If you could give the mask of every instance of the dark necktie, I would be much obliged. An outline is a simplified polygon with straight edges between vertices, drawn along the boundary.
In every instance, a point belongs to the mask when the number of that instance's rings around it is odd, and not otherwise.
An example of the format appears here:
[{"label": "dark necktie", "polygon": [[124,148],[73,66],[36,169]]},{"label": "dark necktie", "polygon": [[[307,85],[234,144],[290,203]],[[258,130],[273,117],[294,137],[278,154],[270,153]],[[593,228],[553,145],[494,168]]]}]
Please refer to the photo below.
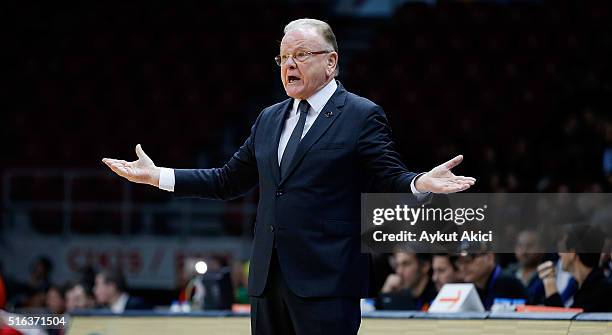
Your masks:
[{"label": "dark necktie", "polygon": [[298,106],[298,110],[300,115],[298,122],[293,131],[286,146],[282,156],[280,167],[281,174],[281,178],[285,176],[288,170],[296,150],[301,139],[304,127],[307,114],[310,107],[309,103],[305,100],[301,100]]}]

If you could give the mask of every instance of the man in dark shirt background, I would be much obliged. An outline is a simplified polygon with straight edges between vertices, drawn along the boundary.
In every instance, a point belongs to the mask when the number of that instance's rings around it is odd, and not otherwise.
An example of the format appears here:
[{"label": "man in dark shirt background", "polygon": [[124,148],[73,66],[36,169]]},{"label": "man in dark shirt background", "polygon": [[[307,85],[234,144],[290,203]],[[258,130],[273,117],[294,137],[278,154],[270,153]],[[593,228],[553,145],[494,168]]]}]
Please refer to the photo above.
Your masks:
[{"label": "man in dark shirt background", "polygon": [[[578,289],[574,296],[573,308],[581,308],[586,312],[612,312],[612,282],[604,276],[603,271],[598,267],[602,252],[579,252],[584,251],[602,250],[604,245],[604,233],[597,226],[581,225],[572,225],[566,230],[559,254],[562,269],[571,273],[574,278],[578,283]],[[556,286],[556,272],[553,263],[549,261],[538,266],[538,273],[544,284],[546,298],[544,304],[550,306],[563,307],[563,303]]]},{"label": "man in dark shirt background", "polygon": [[437,291],[434,283],[431,279],[432,265],[432,254],[424,253],[416,253],[406,249],[397,249],[393,255],[393,262],[395,273],[389,275],[384,284],[377,302],[377,309],[398,310],[418,310],[427,311],[431,303],[435,298]]},{"label": "man in dark shirt background", "polygon": [[457,260],[459,268],[463,275],[466,283],[473,283],[476,287],[480,298],[483,305],[486,310],[490,310],[495,298],[523,299],[527,300],[527,295],[525,289],[520,281],[514,277],[503,274],[501,268],[496,262],[494,253],[489,252],[483,253],[473,253],[462,255]]}]

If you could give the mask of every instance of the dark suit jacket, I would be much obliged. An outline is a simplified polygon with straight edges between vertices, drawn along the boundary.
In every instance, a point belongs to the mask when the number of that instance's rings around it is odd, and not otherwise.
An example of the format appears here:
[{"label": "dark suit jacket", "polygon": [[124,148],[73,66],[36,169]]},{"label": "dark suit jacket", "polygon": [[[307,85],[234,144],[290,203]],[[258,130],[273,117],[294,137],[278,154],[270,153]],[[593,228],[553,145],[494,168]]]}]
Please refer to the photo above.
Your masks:
[{"label": "dark suit jacket", "polygon": [[147,304],[145,300],[143,298],[130,295],[127,302],[126,303],[125,310],[146,310],[151,309],[151,306]]},{"label": "dark suit jacket", "polygon": [[296,295],[307,297],[358,297],[372,295],[371,260],[369,254],[360,254],[360,193],[369,191],[374,182],[378,191],[393,192],[410,192],[410,183],[416,175],[407,170],[393,146],[390,129],[385,114],[381,108],[372,102],[347,91],[338,82],[338,87],[298,146],[287,175],[281,180],[277,153],[279,140],[287,113],[292,107],[293,99],[289,99],[264,109],[257,118],[245,143],[222,168],[175,170],[175,194],[215,199],[230,199],[243,195],[259,183],[260,197],[256,219],[249,275],[249,295],[258,296],[264,292],[275,238],[280,267],[288,285]]},{"label": "dark suit jacket", "polygon": [[476,288],[483,305],[486,310],[490,310],[496,298],[517,299],[524,299],[527,303],[527,293],[521,281],[514,277],[502,273],[500,265],[496,265],[496,266],[489,276],[485,288]]}]

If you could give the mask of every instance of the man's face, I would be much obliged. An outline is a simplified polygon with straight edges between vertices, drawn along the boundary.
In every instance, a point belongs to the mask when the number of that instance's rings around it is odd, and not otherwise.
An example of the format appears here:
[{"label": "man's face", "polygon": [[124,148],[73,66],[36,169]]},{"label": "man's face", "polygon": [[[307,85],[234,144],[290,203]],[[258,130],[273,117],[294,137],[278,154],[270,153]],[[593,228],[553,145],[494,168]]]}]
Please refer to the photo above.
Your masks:
[{"label": "man's face", "polygon": [[88,308],[93,306],[89,300],[91,300],[87,296],[83,287],[79,285],[66,292],[66,310],[69,311]]},{"label": "man's face", "polygon": [[402,252],[397,252],[394,256],[395,266],[395,270],[396,274],[400,276],[402,283],[403,288],[412,288],[416,286],[420,280],[423,275],[423,270],[419,263],[417,258],[415,254]]},{"label": "man's face", "polygon": [[95,285],[93,289],[96,300],[99,304],[109,304],[112,297],[115,291],[115,284],[107,283],[105,279],[102,275],[97,275],[95,279]]},{"label": "man's face", "polygon": [[[324,86],[333,75],[337,60],[337,52],[311,55],[303,62],[299,62],[290,56],[285,63],[281,65],[281,79],[285,90],[288,96],[297,99],[307,99]],[[280,45],[280,55],[294,55],[299,52],[307,52],[330,51],[332,49],[314,29],[295,29],[288,32],[283,38]]]},{"label": "man's face", "polygon": [[557,247],[560,252],[558,252],[559,260],[560,264],[563,271],[571,272],[573,265],[574,261],[577,257],[575,250],[567,248],[567,241],[568,237],[566,233],[558,243]]},{"label": "man's face", "polygon": [[434,256],[432,262],[433,272],[432,279],[434,282],[438,291],[441,289],[444,284],[456,282],[458,281],[457,271],[453,267],[448,256]]},{"label": "man's face", "polygon": [[46,304],[48,309],[53,313],[59,314],[64,312],[65,304],[64,298],[60,292],[56,289],[50,289],[47,293],[46,300]]},{"label": "man's face", "polygon": [[459,262],[459,266],[462,273],[464,277],[464,281],[470,283],[474,283],[479,281],[483,281],[489,276],[493,269],[495,263],[493,255],[489,254],[475,254],[461,257],[460,256]]},{"label": "man's face", "polygon": [[561,263],[561,267],[564,271],[571,272],[572,270],[572,265],[573,261],[576,257],[576,253],[572,252],[558,252],[559,260]]},{"label": "man's face", "polygon": [[515,246],[515,255],[518,261],[521,266],[529,266],[533,267],[537,266],[540,262],[542,257],[542,249],[539,243],[538,237],[535,232],[531,231],[522,231],[517,238],[517,242]]}]

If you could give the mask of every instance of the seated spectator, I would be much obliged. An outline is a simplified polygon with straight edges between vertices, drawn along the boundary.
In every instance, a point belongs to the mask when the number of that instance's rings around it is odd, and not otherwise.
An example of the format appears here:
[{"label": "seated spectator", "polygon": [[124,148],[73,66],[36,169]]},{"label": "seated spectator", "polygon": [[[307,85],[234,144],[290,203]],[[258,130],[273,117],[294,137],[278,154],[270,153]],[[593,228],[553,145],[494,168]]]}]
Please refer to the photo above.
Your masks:
[{"label": "seated spectator", "polygon": [[[582,225],[573,225],[567,229],[560,247],[559,257],[562,269],[571,273],[578,284],[578,288],[574,296],[572,307],[581,308],[586,312],[612,312],[612,300],[608,297],[612,297],[612,284],[599,267],[601,252],[579,252],[582,251],[603,250],[604,236],[600,229],[594,226]],[[557,289],[556,280],[557,276],[553,262],[548,261],[538,266],[538,273],[544,284],[546,298],[544,303],[549,306],[563,307],[563,301]]]},{"label": "seated spectator", "polygon": [[389,275],[384,284],[379,297],[376,303],[378,309],[413,310],[419,310],[426,311],[437,294],[436,288],[430,276],[431,272],[431,254],[421,254],[403,249],[396,251],[393,255],[393,261],[395,273]]},{"label": "seated spectator", "polygon": [[35,290],[31,288],[27,288],[25,292],[26,296],[26,300],[19,306],[20,308],[33,309],[44,309],[46,305],[46,290],[40,289]]},{"label": "seated spectator", "polygon": [[[61,286],[51,285],[47,291],[46,296],[46,308],[49,313],[56,314],[63,314],[65,311],[65,288]],[[47,335],[60,335],[64,333],[63,329],[47,329]]]},{"label": "seated spectator", "polygon": [[74,282],[67,287],[65,296],[66,306],[66,311],[70,313],[71,312],[78,310],[90,309],[95,307],[95,299],[91,287],[85,284],[78,282]]},{"label": "seated spectator", "polygon": [[52,262],[46,257],[42,256],[34,261],[31,265],[30,276],[28,280],[28,286],[31,291],[37,292],[46,291],[50,286],[51,281],[50,279],[53,268]]},{"label": "seated spectator", "polygon": [[506,275],[512,276],[521,281],[527,292],[528,299],[528,303],[534,305],[543,303],[544,297],[544,287],[542,282],[537,273],[537,267],[544,259],[544,249],[538,234],[535,230],[530,229],[526,229],[519,232],[515,246],[515,255],[517,262],[509,265],[505,272]]},{"label": "seated spectator", "polygon": [[[46,257],[40,256],[33,261],[30,265],[30,275],[25,285],[20,285],[21,287],[16,288],[17,296],[15,300],[15,306],[19,308],[36,309],[44,309],[46,304],[46,297],[47,291],[51,285],[51,275],[53,268],[52,262]],[[14,293],[9,290],[8,292]]]},{"label": "seated spectator", "polygon": [[131,297],[127,292],[127,286],[126,281],[122,273],[117,270],[104,270],[97,274],[95,280],[94,293],[96,301],[100,306],[108,308],[114,313],[122,313],[126,310],[135,310],[148,309],[148,307],[141,298],[135,297]]},{"label": "seated spectator", "polygon": [[236,303],[241,304],[248,304],[249,302],[248,290],[247,288],[248,282],[249,262],[243,262],[237,261],[233,264],[232,271],[232,285],[234,288],[234,299]]},{"label": "seated spectator", "polygon": [[46,307],[49,312],[55,314],[63,314],[65,311],[65,288],[60,286],[55,285],[51,285],[48,290],[46,296]]},{"label": "seated spectator", "polygon": [[495,298],[523,299],[527,300],[527,295],[525,289],[519,280],[513,277],[503,274],[501,268],[496,262],[494,253],[488,252],[483,253],[475,253],[462,255],[457,259],[458,267],[463,275],[465,283],[472,283],[475,285],[482,303],[486,310],[490,310]]},{"label": "seated spectator", "polygon": [[432,268],[433,270],[432,279],[438,291],[440,290],[444,284],[462,282],[462,277],[458,268],[456,264],[457,257],[446,254],[434,254],[432,260]]},{"label": "seated spectator", "polygon": [[[560,294],[562,300],[565,307],[570,307],[573,303],[573,297],[576,292],[578,287],[578,283],[570,273],[562,269],[562,265],[560,259],[558,259],[555,264],[556,277],[556,282],[557,290]],[[543,300],[540,304],[544,304]]]}]

